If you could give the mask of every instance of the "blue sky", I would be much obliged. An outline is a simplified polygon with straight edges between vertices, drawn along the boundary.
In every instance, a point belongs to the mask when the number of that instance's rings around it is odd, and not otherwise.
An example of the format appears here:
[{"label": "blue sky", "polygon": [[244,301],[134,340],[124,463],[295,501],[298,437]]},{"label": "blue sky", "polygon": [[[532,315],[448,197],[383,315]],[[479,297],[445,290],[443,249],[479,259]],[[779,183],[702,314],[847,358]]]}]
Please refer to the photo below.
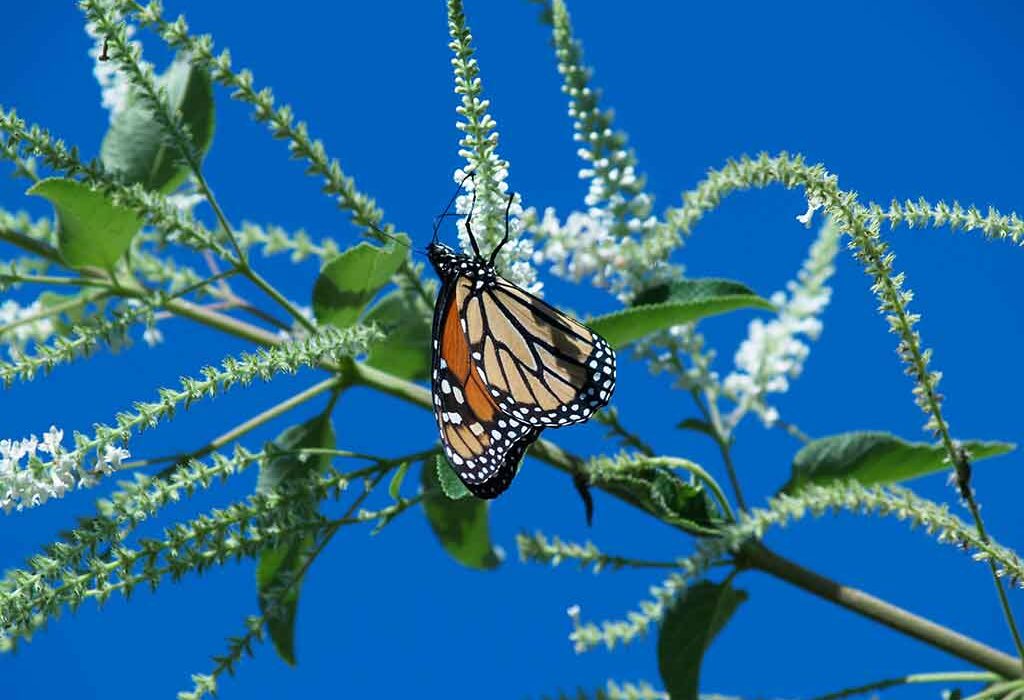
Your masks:
[{"label": "blue sky", "polygon": [[[1019,164],[1024,157],[1019,9],[1012,3],[665,3],[570,3],[578,35],[620,127],[628,131],[660,210],[731,156],[784,149],[823,163],[866,201],[923,196],[1012,210],[1020,206]],[[355,529],[338,537],[303,587],[298,628],[298,668],[288,668],[266,644],[222,686],[221,698],[364,696],[529,697],[617,680],[658,679],[653,638],[614,653],[573,654],[565,608],[577,603],[591,620],[620,616],[658,579],[644,572],[591,573],[521,565],[513,556],[515,532],[526,529],[593,541],[608,550],[661,559],[689,552],[690,540],[598,495],[595,525],[587,530],[569,479],[531,461],[491,511],[495,538],[511,555],[497,573],[467,572],[445,557],[418,513],[409,513],[375,538]],[[168,14],[185,11],[194,30],[208,32],[295,111],[396,225],[424,243],[433,217],[450,195],[457,137],[443,2],[279,4],[168,2]],[[0,658],[5,697],[174,697],[256,610],[252,563],[242,563],[98,609],[91,604],[55,622],[16,656]],[[913,291],[925,343],[934,348],[953,432],[960,438],[1021,440],[1019,349],[1024,333],[1019,304],[1020,251],[969,234],[901,229],[886,235]],[[760,574],[746,573],[736,581],[751,597],[706,658],[702,689],[746,696],[806,696],[891,675],[965,668],[964,664]],[[769,544],[791,558],[1006,650],[1011,648],[985,568],[897,523],[841,516],[805,523],[769,537]],[[577,209],[585,192],[546,29],[528,2],[477,2],[466,7],[513,186],[533,206]],[[834,297],[803,377],[778,402],[781,413],[815,437],[855,429],[880,429],[923,440],[922,423],[863,272],[846,252],[839,258]],[[81,431],[245,345],[181,321],[172,321],[163,346],[98,357],[6,391],[0,401],[0,438],[40,433],[52,423]],[[63,3],[7,7],[0,102],[94,155],[106,126],[77,10]],[[222,92],[207,175],[232,219],[276,224],[355,243],[348,221],[240,106]],[[693,275],[738,278],[768,296],[794,274],[811,239],[793,217],[805,210],[801,194],[776,189],[733,196],[702,222],[676,258]],[[616,400],[625,423],[643,432],[659,452],[691,457],[721,476],[720,465],[703,439],[672,427],[693,408],[637,362],[622,361]],[[430,414],[359,389],[342,398],[336,423],[341,446],[398,455],[435,440]],[[137,457],[188,449],[318,379],[311,371],[200,404],[164,429],[132,442]],[[77,492],[58,504],[0,519],[0,567],[14,566],[92,509],[96,492]],[[749,500],[760,502],[786,479],[796,442],[750,422],[741,429],[734,454]],[[1017,503],[1024,457],[1015,454],[978,466],[975,483],[990,529],[1005,545],[1020,546],[1024,517]],[[549,301],[591,313],[612,309],[614,301],[602,292],[555,282],[548,285]],[[178,519],[243,497],[254,487],[251,473],[166,513]],[[706,326],[725,372],[751,314],[736,314]],[[265,262],[262,269],[291,296],[306,303],[316,269]],[[551,433],[557,442],[584,455],[615,450],[598,425]],[[25,182],[0,179],[0,206],[45,215],[43,202],[22,197]],[[914,483],[928,497],[949,499],[943,475]],[[255,446],[290,424],[287,420],[251,436]],[[935,687],[899,691],[902,697],[934,697]],[[147,56],[167,59],[147,34]],[[295,422],[320,408],[312,404],[295,413]]]}]

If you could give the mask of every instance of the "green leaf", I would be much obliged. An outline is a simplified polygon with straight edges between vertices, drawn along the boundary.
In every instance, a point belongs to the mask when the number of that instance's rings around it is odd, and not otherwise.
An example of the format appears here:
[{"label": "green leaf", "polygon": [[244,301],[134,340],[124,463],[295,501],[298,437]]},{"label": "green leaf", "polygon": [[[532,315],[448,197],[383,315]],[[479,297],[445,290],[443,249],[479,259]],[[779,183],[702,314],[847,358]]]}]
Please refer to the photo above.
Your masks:
[{"label": "green leaf", "polygon": [[261,553],[256,572],[260,608],[266,620],[267,628],[274,646],[280,658],[290,665],[295,665],[294,631],[300,585],[296,584],[277,600],[271,602],[271,593],[292,580],[294,575],[306,564],[314,544],[313,537],[306,537],[302,541],[291,546],[279,547],[265,550]]},{"label": "green leaf", "polygon": [[[951,468],[945,461],[947,454],[944,446],[919,442],[909,442],[888,433],[867,431],[845,433],[812,441],[803,447],[794,458],[791,480],[780,490],[790,493],[806,483],[824,483],[845,479],[854,479],[865,485],[895,483]],[[1002,442],[968,441],[962,444],[974,461],[1011,452],[1016,448],[1015,444]]]},{"label": "green leaf", "polygon": [[133,237],[142,226],[142,222],[133,211],[112,203],[104,193],[92,189],[77,180],[58,178],[48,178],[40,181],[27,190],[28,194],[41,196],[50,201],[56,210],[58,222],[58,248],[65,262],[72,267],[79,268],[88,266],[111,269],[127,250]]},{"label": "green leaf", "polygon": [[305,449],[335,449],[336,441],[335,433],[329,416],[321,414],[304,423],[290,427],[281,433],[268,448],[270,456],[261,464],[257,482],[257,493],[266,493],[290,479],[302,479],[314,470],[323,470],[330,464],[331,455],[294,454],[294,451]]},{"label": "green leaf", "polygon": [[322,324],[330,324],[344,329],[356,321],[364,308],[382,288],[387,285],[391,278],[398,270],[405,258],[406,252],[404,246],[394,243],[382,248],[372,245],[364,241],[338,255],[324,266],[315,284],[313,292],[313,308],[316,319]]},{"label": "green leaf", "polygon": [[424,379],[429,376],[430,366],[431,328],[430,311],[419,298],[406,291],[400,290],[384,296],[369,310],[364,319],[364,323],[375,323],[385,338],[370,348],[366,364],[407,380]]},{"label": "green leaf", "polygon": [[458,500],[471,495],[469,491],[460,479],[443,454],[436,455],[436,479],[443,492],[449,499]]},{"label": "green leaf", "polygon": [[670,285],[662,285],[641,293],[632,307],[592,319],[588,323],[591,329],[603,336],[614,348],[619,349],[652,333],[676,325],[693,322],[706,317],[742,308],[775,309],[773,305],[740,283],[717,279],[680,280]]},{"label": "green leaf", "polygon": [[[129,96],[128,103],[112,122],[102,142],[100,158],[105,168],[130,184],[141,183],[146,189],[172,192],[187,178],[188,168],[181,160],[180,153],[144,101],[134,96]],[[202,156],[209,148],[214,134],[215,112],[212,83],[208,71],[178,57],[157,80],[158,87],[165,90],[170,106],[179,113],[191,136],[194,148]]]},{"label": "green leaf", "polygon": [[666,691],[673,700],[694,700],[698,698],[700,669],[704,655],[716,636],[732,616],[739,605],[747,599],[747,594],[728,585],[702,582],[689,589],[667,612],[661,624],[658,643],[658,659],[659,669]]},{"label": "green leaf", "polygon": [[399,498],[402,484],[409,468],[409,463],[404,461],[396,470],[389,483],[388,493],[391,498],[397,501]]},{"label": "green leaf", "polygon": [[[466,567],[478,569],[493,569],[499,565],[502,558],[491,542],[489,531],[488,502],[469,496],[454,501],[442,492],[424,499],[423,504],[425,513],[432,529],[445,550],[457,561]],[[443,460],[425,460],[421,472],[422,486],[425,491],[436,490],[441,486],[438,476]],[[450,472],[451,468],[444,463],[445,468]],[[457,478],[452,472],[452,477]]]},{"label": "green leaf", "polygon": [[707,435],[713,439],[717,439],[713,426],[706,421],[701,419],[691,417],[685,419],[679,423],[676,427],[680,429],[695,431]]},{"label": "green leaf", "polygon": [[[295,543],[262,550],[257,568],[257,586],[260,609],[266,619],[268,631],[278,655],[288,664],[295,665],[294,638],[294,627],[297,611],[300,583],[293,583],[294,578],[306,563],[314,544],[312,536]],[[330,461],[330,455],[301,455],[290,453],[295,450],[310,448],[334,449],[337,442],[329,415],[321,414],[302,424],[288,428],[268,447],[269,457],[261,463],[257,486],[257,493],[265,493],[291,480],[298,480],[308,477],[312,472],[322,470]],[[286,595],[279,597],[281,587],[289,585]],[[317,503],[308,503],[310,510],[316,510]]]},{"label": "green leaf", "polygon": [[717,507],[702,486],[685,481],[673,470],[660,466],[644,466],[621,471],[608,472],[600,474],[600,482],[613,484],[629,492],[635,500],[645,507],[686,530],[702,534],[708,528],[713,528],[721,523],[722,517]]}]

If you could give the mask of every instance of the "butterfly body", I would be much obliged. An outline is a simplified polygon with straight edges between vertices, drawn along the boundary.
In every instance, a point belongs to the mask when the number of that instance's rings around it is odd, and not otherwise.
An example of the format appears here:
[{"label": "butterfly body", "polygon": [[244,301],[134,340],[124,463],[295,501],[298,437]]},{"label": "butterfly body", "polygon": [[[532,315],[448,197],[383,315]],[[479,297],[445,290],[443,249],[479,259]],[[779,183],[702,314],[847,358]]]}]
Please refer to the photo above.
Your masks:
[{"label": "butterfly body", "polygon": [[603,337],[497,274],[494,264],[480,256],[464,255],[436,241],[427,248],[428,257],[442,282],[435,310],[433,326],[432,399],[442,444],[449,461],[467,488],[477,497],[494,498],[510,485],[523,455],[544,429],[584,422],[609,401],[615,385],[615,354]]}]

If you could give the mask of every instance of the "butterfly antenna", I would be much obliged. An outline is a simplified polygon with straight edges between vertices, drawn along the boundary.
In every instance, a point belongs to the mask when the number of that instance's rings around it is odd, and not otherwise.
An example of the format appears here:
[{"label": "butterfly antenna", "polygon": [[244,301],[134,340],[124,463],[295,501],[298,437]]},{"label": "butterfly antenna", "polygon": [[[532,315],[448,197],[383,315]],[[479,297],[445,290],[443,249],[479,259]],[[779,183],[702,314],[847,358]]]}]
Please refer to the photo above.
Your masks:
[{"label": "butterfly antenna", "polygon": [[474,176],[471,168],[460,181],[456,189],[442,213],[434,221],[432,242],[436,243],[438,239],[438,234],[441,222],[448,214],[462,190],[466,181]]},{"label": "butterfly antenna", "polygon": [[505,217],[505,224],[504,237],[493,250],[490,257],[490,263],[493,267],[498,254],[503,246],[508,242],[510,235],[510,210],[516,194],[514,192],[509,195],[506,206]]},{"label": "butterfly antenna", "polygon": [[369,227],[377,234],[405,247],[409,248],[413,253],[424,254],[421,250],[417,249],[404,239],[381,229],[372,223],[368,223]]},{"label": "butterfly antenna", "polygon": [[465,222],[465,227],[469,237],[471,245],[477,258],[481,258],[482,256],[474,234],[471,227],[471,223],[474,213],[476,201],[476,189],[474,188],[472,195],[471,205],[470,210]]}]

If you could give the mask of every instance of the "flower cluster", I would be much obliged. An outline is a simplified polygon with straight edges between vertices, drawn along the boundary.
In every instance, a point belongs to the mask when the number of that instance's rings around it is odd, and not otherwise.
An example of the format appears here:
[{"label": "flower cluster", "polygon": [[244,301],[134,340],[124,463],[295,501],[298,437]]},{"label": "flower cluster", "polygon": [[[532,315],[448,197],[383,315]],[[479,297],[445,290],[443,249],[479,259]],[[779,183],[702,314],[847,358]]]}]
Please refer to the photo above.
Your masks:
[{"label": "flower cluster", "polygon": [[[473,252],[466,226],[468,220],[483,254],[487,255],[504,238],[505,214],[507,206],[509,239],[502,248],[496,263],[503,276],[534,294],[540,294],[543,286],[537,278],[537,272],[529,261],[535,256],[533,240],[519,236],[524,229],[522,219],[524,214],[519,195],[514,195],[510,206],[508,202],[507,171],[508,161],[502,161],[500,167],[494,169],[494,190],[477,183],[476,177],[466,179],[467,171],[477,172],[478,162],[473,154],[466,154],[468,165],[467,170],[457,169],[454,174],[455,182],[463,183],[464,193],[455,198],[455,210],[460,215],[457,224],[457,233],[461,248],[468,253]],[[479,222],[500,221],[499,228],[479,228]]]},{"label": "flower cluster", "polygon": [[0,303],[0,344],[7,344],[9,353],[13,357],[17,356],[30,341],[43,342],[49,339],[53,335],[55,328],[53,319],[49,317],[39,317],[44,305],[37,299],[27,306],[22,306],[11,298]]},{"label": "flower cluster", "polygon": [[473,233],[485,257],[505,237],[507,209],[509,241],[502,249],[497,262],[499,268],[509,280],[534,293],[539,293],[542,286],[530,262],[533,252],[532,242],[520,238],[522,209],[518,196],[514,196],[510,204],[507,180],[509,164],[496,153],[499,136],[494,118],[487,112],[491,102],[484,98],[472,37],[466,24],[461,0],[448,0],[450,47],[454,55],[452,62],[455,78],[455,93],[461,97],[456,111],[460,118],[456,125],[464,135],[459,141],[459,155],[466,160],[467,168],[455,170],[454,180],[464,184],[465,192],[455,200],[455,209],[461,217],[457,223],[459,239],[464,251],[472,252],[465,224],[472,210]]},{"label": "flower cluster", "polygon": [[[94,62],[93,73],[101,89],[101,98],[102,106],[108,110],[111,123],[126,108],[131,88],[130,83],[123,73],[118,69],[116,63],[105,58],[105,45],[107,41],[107,37],[99,31],[95,23],[87,22],[85,26],[85,32],[95,41],[88,53]],[[134,35],[136,28],[131,24],[125,24],[126,34],[129,38]],[[133,40],[130,44],[137,50],[141,52],[141,43]]]},{"label": "flower cluster", "polygon": [[800,375],[810,348],[800,337],[814,340],[821,334],[822,324],[818,317],[830,301],[831,289],[825,285],[834,272],[833,262],[838,250],[839,230],[829,218],[822,227],[796,279],[787,284],[787,292],[777,291],[770,300],[779,308],[776,318],[766,323],[760,319],[753,320],[748,327],[748,336],[740,345],[735,356],[736,370],[724,378],[724,389],[738,403],[728,420],[734,426],[747,411],[755,410],[767,426],[778,420],[778,412],[764,402],[768,393],[782,393],[788,390],[790,378]]},{"label": "flower cluster", "polygon": [[[0,507],[6,513],[40,505],[53,498],[61,498],[69,490],[80,484],[88,485],[94,482],[96,473],[106,474],[121,468],[124,459],[130,458],[130,453],[123,448],[107,444],[96,464],[94,472],[85,471],[75,452],[65,450],[62,445],[64,431],[52,426],[40,440],[34,435],[22,440],[0,440]],[[46,463],[40,458],[40,454],[50,456]]]}]

